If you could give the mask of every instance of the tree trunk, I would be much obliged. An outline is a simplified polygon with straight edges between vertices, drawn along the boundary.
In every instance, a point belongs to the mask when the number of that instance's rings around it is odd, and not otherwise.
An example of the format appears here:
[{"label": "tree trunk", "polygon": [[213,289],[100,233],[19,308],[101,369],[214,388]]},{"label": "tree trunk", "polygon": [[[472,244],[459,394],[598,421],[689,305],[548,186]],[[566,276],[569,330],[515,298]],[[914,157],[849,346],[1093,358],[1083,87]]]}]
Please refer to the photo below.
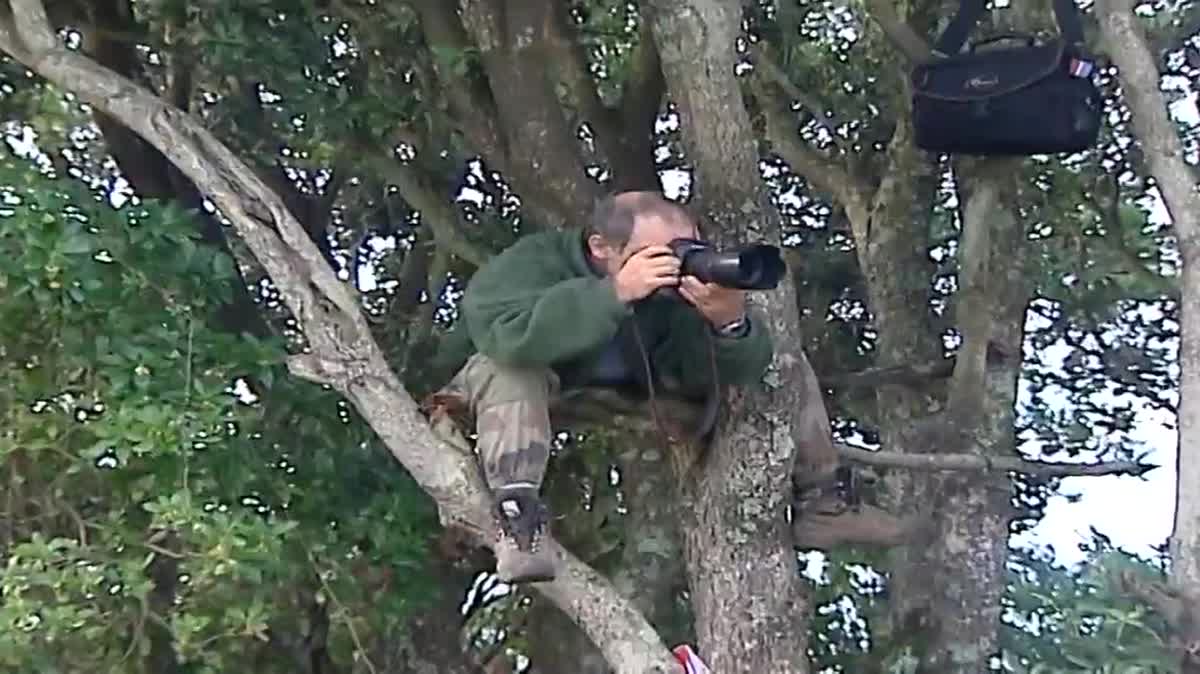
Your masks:
[{"label": "tree trunk", "polygon": [[[754,297],[764,310],[758,319],[767,321],[775,339],[775,358],[762,385],[726,392],[715,439],[693,465],[678,476],[683,492],[683,532],[699,651],[712,670],[724,674],[802,674],[809,671],[806,645],[809,598],[801,577],[786,518],[791,498],[790,475],[797,446],[807,446],[803,438],[795,438],[804,404],[798,387],[786,385],[800,380],[805,356],[800,347],[794,286],[787,278],[778,289]],[[756,163],[755,139],[734,71],[736,41],[741,20],[739,4],[706,0],[672,1],[650,2],[654,33],[671,98],[678,107],[688,160],[695,168],[693,195],[702,218],[702,230],[719,246],[754,240],[780,241],[778,217],[767,198]]]},{"label": "tree trunk", "polygon": [[[913,473],[899,507],[910,512],[931,503],[928,525],[918,541],[895,556],[891,636],[911,645],[908,654],[919,659],[919,671],[975,673],[987,670],[989,659],[997,652],[1008,536],[1010,486],[1006,478],[962,473]],[[964,232],[960,240],[960,291],[956,301],[956,322],[963,339],[937,432],[916,434],[926,445],[917,451],[960,452],[996,457],[1010,456],[1014,450],[1015,401],[1028,290],[1021,266],[1010,261],[1023,259],[1024,230],[1004,204],[1015,194],[997,175],[1012,165],[998,162],[990,167],[968,168],[960,176],[960,197],[964,204]],[[987,358],[989,352],[1009,355]]]},{"label": "tree trunk", "polygon": [[1193,486],[1200,483],[1200,198],[1192,168],[1186,163],[1177,128],[1169,116],[1161,91],[1157,63],[1147,45],[1145,32],[1137,23],[1132,0],[1103,0],[1096,5],[1106,50],[1117,67],[1125,99],[1131,111],[1134,129],[1173,222],[1182,259],[1181,336],[1179,359],[1181,373],[1178,410],[1178,431],[1177,486],[1174,528],[1170,541],[1172,606],[1159,606],[1174,629],[1174,640],[1180,659],[1180,671],[1189,674],[1200,672],[1200,494]]}]

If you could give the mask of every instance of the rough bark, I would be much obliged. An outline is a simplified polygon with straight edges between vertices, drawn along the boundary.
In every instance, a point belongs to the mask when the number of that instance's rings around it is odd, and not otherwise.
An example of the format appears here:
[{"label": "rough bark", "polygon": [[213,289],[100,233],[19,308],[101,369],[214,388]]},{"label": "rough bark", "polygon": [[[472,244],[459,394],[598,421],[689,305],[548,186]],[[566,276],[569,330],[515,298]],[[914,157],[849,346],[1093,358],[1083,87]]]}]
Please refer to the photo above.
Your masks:
[{"label": "rough bark", "polygon": [[688,587],[674,485],[668,454],[656,436],[644,436],[641,442],[631,443],[619,451],[618,458],[627,508],[625,544],[613,580],[615,587],[625,596],[630,597],[670,646],[690,639],[689,616],[677,608],[678,596]]},{"label": "rough bark", "polygon": [[[787,278],[777,290],[755,295],[776,337],[776,355],[763,384],[727,392],[715,439],[696,468],[678,477],[684,492],[683,523],[687,564],[700,653],[714,671],[725,673],[794,674],[808,672],[806,644],[809,598],[801,579],[786,517],[790,498],[792,464],[799,447],[816,445],[796,436],[801,427],[800,413],[808,403],[795,385],[808,367],[797,336],[798,321],[793,283]],[[707,236],[722,245],[755,240],[779,243],[778,217],[768,199],[756,164],[755,139],[734,71],[735,43],[740,27],[740,5],[712,0],[658,1],[648,4],[669,93],[679,112],[687,159],[695,169],[693,194]]]},{"label": "rough bark", "polygon": [[1179,609],[1172,618],[1181,671],[1188,673],[1200,672],[1200,593],[1200,496],[1192,486],[1200,483],[1200,196],[1192,168],[1185,162],[1178,130],[1169,116],[1160,88],[1156,59],[1148,47],[1145,32],[1135,19],[1133,0],[1103,0],[1096,5],[1105,49],[1119,70],[1118,75],[1136,135],[1174,225],[1182,260],[1180,379],[1178,417],[1177,489],[1174,528],[1170,541],[1171,565],[1170,583]]},{"label": "rough bark", "polygon": [[[114,117],[148,141],[210,196],[270,275],[307,339],[307,352],[288,361],[295,375],[329,385],[346,396],[389,449],[438,505],[442,521],[468,529],[485,540],[491,529],[483,488],[473,457],[459,447],[449,446],[435,434],[384,359],[348,287],[339,280],[281,199],[248,167],[189,115],[173,107],[134,83],[59,44],[41,3],[34,0],[11,0],[12,14],[0,21],[0,48],[40,75]],[[536,587],[582,626],[619,673],[634,674],[677,672],[678,668],[653,628],[609,583],[553,541],[549,547],[561,561],[563,571],[559,579]]]},{"label": "rough bark", "polygon": [[601,189],[584,174],[575,134],[568,126],[549,76],[550,58],[553,54],[553,11],[550,0],[514,0],[502,4],[496,0],[463,0],[460,4],[464,27],[479,49],[508,148],[510,169],[521,178],[526,190],[537,190],[554,209],[538,212],[541,227],[559,227],[586,222]]}]

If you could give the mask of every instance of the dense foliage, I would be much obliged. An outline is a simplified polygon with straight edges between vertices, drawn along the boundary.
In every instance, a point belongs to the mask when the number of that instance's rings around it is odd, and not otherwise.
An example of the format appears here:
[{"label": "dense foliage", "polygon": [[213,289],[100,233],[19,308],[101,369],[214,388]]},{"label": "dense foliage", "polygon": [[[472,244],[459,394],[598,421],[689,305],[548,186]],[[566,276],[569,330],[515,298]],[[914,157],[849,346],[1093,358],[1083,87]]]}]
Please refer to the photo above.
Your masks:
[{"label": "dense foliage", "polygon": [[283,376],[281,343],[226,331],[213,317],[239,280],[229,254],[198,241],[194,216],[172,205],[149,202],[114,209],[105,186],[94,189],[74,178],[49,176],[9,151],[0,164],[4,224],[0,234],[0,363],[2,367],[0,456],[6,481],[3,517],[4,572],[0,577],[0,665],[11,671],[128,671],[167,639],[191,671],[227,672],[238,663],[254,662],[255,671],[295,671],[275,648],[309,636],[322,609],[337,626],[328,647],[337,660],[349,658],[351,638],[372,640],[396,628],[430,593],[420,571],[432,519],[430,506],[362,424],[349,415],[334,395]]}]

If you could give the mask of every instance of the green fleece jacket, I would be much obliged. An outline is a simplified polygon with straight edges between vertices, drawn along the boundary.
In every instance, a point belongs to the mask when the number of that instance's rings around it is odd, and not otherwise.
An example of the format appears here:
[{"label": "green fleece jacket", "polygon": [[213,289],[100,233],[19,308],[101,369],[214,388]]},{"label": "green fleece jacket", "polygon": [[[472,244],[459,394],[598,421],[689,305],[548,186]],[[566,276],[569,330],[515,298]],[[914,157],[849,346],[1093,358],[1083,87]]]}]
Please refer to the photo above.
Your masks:
[{"label": "green fleece jacket", "polygon": [[[656,381],[672,382],[678,394],[702,397],[711,385],[707,323],[695,309],[682,300],[651,300],[634,310],[617,299],[611,280],[596,274],[586,260],[583,233],[578,229],[527,235],[480,268],[470,280],[461,304],[459,321],[441,349],[434,368],[447,381],[475,351],[512,366],[548,366],[559,374],[565,386],[586,383],[587,374],[626,321],[635,320],[647,347]],[[774,354],[768,326],[757,313],[751,311],[749,333],[737,338],[714,337],[716,362],[720,383],[736,385],[758,381]],[[644,368],[638,361],[629,367]]]}]

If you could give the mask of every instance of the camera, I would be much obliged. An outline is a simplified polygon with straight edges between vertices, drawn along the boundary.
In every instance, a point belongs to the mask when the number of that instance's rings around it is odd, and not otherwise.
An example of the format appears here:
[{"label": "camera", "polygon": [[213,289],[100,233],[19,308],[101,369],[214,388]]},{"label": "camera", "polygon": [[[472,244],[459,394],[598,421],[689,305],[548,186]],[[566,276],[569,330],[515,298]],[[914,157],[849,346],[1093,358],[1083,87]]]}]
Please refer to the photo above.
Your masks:
[{"label": "camera", "polygon": [[726,251],[717,250],[710,243],[695,239],[680,238],[671,241],[668,245],[681,264],[681,275],[691,275],[703,282],[716,284],[724,287],[748,290],[775,289],[787,270],[778,247],[764,244],[755,244]]}]

